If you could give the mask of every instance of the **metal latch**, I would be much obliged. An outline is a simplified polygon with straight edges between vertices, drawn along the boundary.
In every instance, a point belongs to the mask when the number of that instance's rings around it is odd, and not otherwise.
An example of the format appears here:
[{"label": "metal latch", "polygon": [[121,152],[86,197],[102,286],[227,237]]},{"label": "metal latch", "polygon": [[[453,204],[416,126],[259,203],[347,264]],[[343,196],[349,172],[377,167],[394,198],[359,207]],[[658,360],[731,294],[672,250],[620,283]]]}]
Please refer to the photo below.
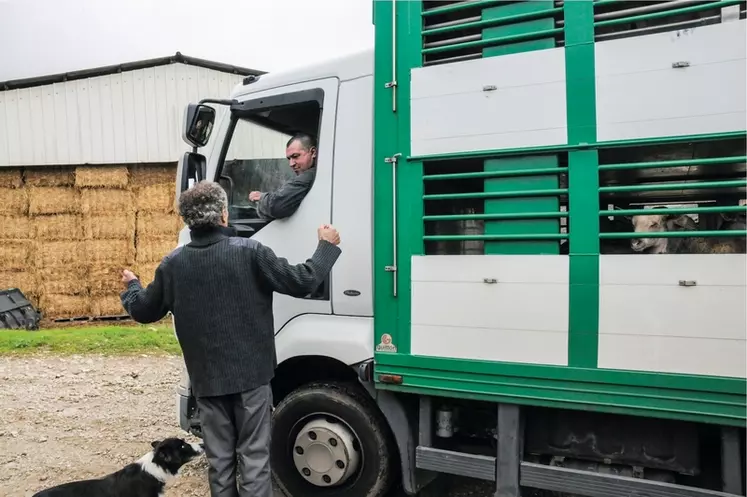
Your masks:
[{"label": "metal latch", "polygon": [[679,280],[679,286],[688,287],[696,286],[697,285],[697,281],[693,280]]},{"label": "metal latch", "polygon": [[688,61],[680,61],[676,62],[673,62],[672,64],[672,68],[685,68],[690,66],[690,62]]},{"label": "metal latch", "polygon": [[483,282],[487,284],[495,284],[497,283],[497,279],[493,278],[483,278]]}]

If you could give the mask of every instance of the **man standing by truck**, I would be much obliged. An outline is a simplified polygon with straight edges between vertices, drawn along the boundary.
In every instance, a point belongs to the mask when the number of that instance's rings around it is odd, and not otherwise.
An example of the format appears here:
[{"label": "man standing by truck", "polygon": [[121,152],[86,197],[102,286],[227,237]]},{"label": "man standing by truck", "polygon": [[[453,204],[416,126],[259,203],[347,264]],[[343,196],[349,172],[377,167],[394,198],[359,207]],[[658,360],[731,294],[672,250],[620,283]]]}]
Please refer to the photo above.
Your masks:
[{"label": "man standing by truck", "polygon": [[296,210],[312,186],[315,178],[316,172],[317,144],[313,137],[304,133],[297,133],[291,137],[287,143],[286,154],[290,166],[296,176],[286,182],[277,190],[273,192],[267,192],[251,191],[248,199],[253,202],[258,202],[257,209],[260,216],[265,219],[278,219],[290,217]]},{"label": "man standing by truck", "polygon": [[[191,234],[191,242],[173,251],[162,260],[156,271],[154,281],[145,289],[132,272],[125,270],[122,277],[126,289],[121,295],[122,306],[134,320],[141,323],[155,322],[173,312],[175,328],[200,412],[206,455],[209,462],[209,480],[212,497],[271,497],[272,491],[269,455],[272,396],[270,384],[276,365],[272,297],[274,292],[301,297],[314,291],[329,273],[340,254],[338,233],[332,226],[324,225],[318,229],[319,242],[313,256],[304,263],[292,265],[259,242],[234,236],[235,232],[227,226],[228,206],[226,193],[216,182],[202,181],[179,197],[179,211]],[[236,469],[241,471],[240,486],[237,491]]]}]

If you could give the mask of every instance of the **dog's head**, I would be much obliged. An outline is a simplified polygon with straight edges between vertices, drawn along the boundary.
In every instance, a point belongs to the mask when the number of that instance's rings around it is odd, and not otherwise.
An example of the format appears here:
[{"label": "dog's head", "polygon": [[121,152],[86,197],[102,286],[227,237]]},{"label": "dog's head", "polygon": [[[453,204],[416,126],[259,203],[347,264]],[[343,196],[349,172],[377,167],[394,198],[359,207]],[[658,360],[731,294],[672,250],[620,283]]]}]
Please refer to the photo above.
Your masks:
[{"label": "dog's head", "polygon": [[154,441],[150,444],[153,448],[152,463],[162,468],[172,475],[176,475],[181,467],[185,464],[198,457],[204,452],[203,444],[197,444],[189,443],[182,439],[178,438],[168,438],[161,441]]}]

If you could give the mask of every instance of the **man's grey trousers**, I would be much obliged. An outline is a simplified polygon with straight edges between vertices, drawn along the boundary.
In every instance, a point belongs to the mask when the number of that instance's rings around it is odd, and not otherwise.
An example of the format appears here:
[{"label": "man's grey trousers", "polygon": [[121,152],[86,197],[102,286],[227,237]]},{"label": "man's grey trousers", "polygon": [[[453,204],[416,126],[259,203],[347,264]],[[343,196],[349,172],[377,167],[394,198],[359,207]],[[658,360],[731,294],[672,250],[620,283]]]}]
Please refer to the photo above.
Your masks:
[{"label": "man's grey trousers", "polygon": [[[272,391],[268,384],[256,389],[240,393],[216,397],[197,398],[206,456],[209,463],[209,483],[212,497],[272,497],[272,487],[269,455],[271,436],[271,419]],[[237,487],[237,469],[240,474]]]}]

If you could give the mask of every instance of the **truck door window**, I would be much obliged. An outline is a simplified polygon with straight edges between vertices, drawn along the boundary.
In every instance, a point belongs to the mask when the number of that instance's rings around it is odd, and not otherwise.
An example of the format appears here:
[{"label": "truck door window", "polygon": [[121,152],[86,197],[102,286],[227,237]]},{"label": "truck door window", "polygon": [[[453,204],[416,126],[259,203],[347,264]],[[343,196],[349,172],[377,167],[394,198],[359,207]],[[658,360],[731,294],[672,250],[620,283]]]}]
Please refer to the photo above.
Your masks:
[{"label": "truck door window", "polygon": [[294,175],[285,156],[286,143],[291,135],[261,126],[244,118],[239,118],[237,122],[225,159],[221,176],[230,180],[231,196],[229,210],[229,219],[253,219],[258,218],[256,203],[249,200],[249,194],[253,191],[274,191]]},{"label": "truck door window", "polygon": [[[288,103],[285,95],[260,99],[254,109],[251,101],[246,103],[246,107],[234,110],[231,128],[228,135],[228,143],[224,147],[224,155],[219,166],[218,180],[227,191],[229,198],[229,222],[238,228],[245,226],[252,228],[244,231],[244,236],[250,236],[268,222],[260,217],[257,208],[257,203],[249,199],[249,194],[254,191],[271,192],[278,190],[284,183],[295,176],[286,157],[286,147],[288,141],[294,133],[301,132],[317,137],[321,118],[321,102],[317,99]],[[280,100],[278,106],[270,106],[274,99]]]}]

